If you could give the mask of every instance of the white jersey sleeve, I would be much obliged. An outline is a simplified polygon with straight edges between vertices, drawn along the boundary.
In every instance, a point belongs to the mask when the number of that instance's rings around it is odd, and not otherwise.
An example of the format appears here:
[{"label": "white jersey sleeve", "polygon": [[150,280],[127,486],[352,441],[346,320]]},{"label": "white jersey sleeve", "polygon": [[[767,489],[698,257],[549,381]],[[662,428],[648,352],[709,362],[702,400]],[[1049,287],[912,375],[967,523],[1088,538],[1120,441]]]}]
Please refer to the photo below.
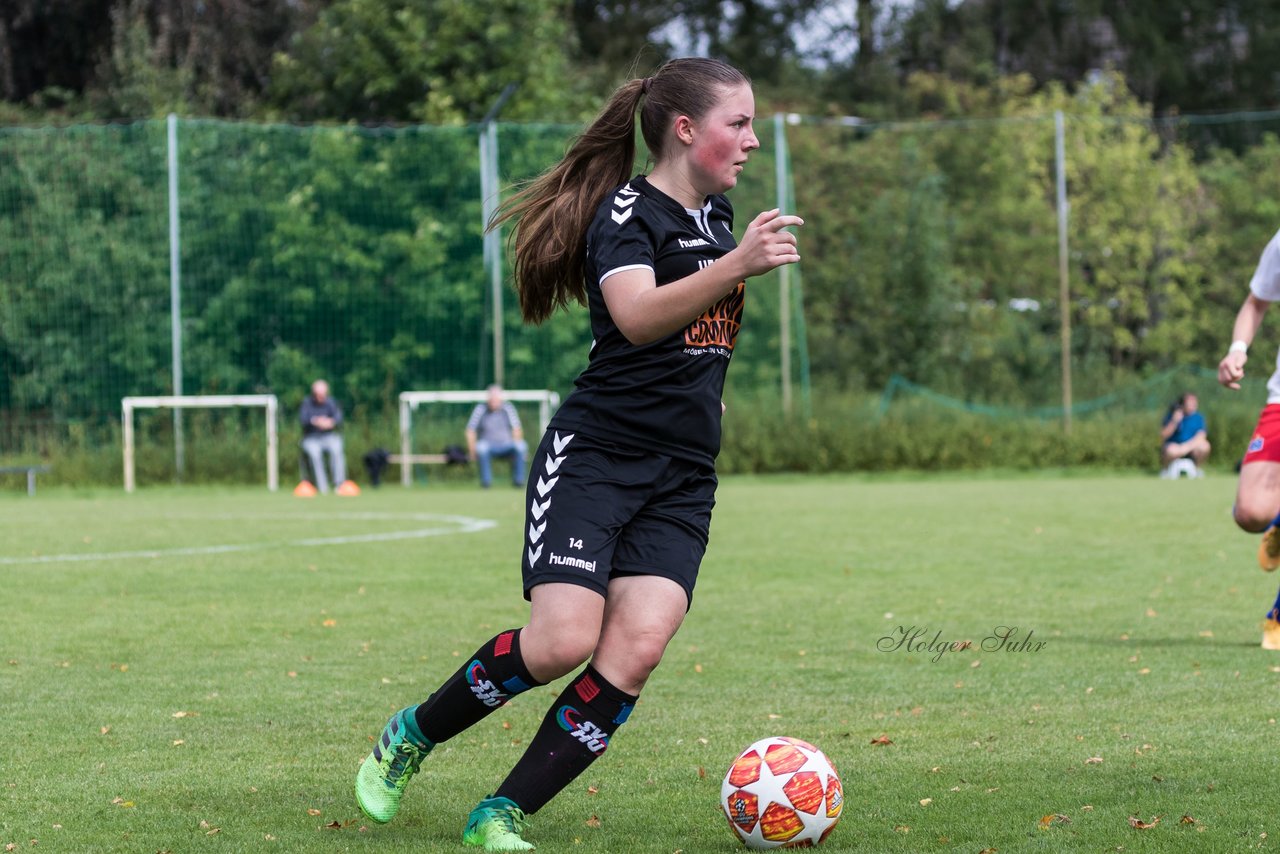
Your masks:
[{"label": "white jersey sleeve", "polygon": [[1280,301],[1280,232],[1277,232],[1263,250],[1256,269],[1250,284],[1250,292],[1259,299],[1271,302]]},{"label": "white jersey sleeve", "polygon": [[[1256,269],[1250,283],[1250,293],[1258,299],[1270,302],[1280,301],[1280,232],[1276,233],[1263,250]],[[1278,351],[1275,370],[1267,383],[1267,404],[1280,403],[1280,353]]]}]

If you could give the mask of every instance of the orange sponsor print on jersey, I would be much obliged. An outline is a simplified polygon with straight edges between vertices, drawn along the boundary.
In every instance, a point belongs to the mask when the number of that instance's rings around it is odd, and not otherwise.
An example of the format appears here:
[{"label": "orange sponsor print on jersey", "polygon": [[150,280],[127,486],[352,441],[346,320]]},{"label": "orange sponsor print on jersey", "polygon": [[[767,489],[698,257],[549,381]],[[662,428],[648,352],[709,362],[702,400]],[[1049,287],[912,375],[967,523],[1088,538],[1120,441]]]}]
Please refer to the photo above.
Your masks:
[{"label": "orange sponsor print on jersey", "polygon": [[744,300],[745,282],[739,282],[733,291],[712,306],[702,315],[693,321],[685,330],[685,346],[702,348],[719,347],[732,351],[741,323],[741,317]]}]

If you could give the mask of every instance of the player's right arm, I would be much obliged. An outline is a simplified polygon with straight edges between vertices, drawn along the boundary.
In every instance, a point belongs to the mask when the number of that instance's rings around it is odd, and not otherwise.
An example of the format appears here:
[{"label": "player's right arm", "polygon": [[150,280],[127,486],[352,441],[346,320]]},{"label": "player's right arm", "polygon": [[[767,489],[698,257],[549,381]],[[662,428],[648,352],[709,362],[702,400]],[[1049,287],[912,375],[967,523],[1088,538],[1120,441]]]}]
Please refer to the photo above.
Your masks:
[{"label": "player's right arm", "polygon": [[1218,379],[1221,384],[1229,388],[1238,390],[1244,374],[1244,367],[1247,360],[1247,349],[1254,338],[1270,303],[1250,293],[1242,305],[1237,315],[1233,330],[1231,347],[1218,366]]},{"label": "player's right arm", "polygon": [[602,294],[614,323],[631,344],[640,345],[654,341],[686,326],[717,301],[727,295],[743,280],[800,260],[794,234],[783,229],[804,224],[800,217],[782,214],[776,209],[759,214],[749,225],[740,244],[712,264],[680,280],[658,287],[652,269],[634,269],[622,271],[608,277],[601,285]]}]

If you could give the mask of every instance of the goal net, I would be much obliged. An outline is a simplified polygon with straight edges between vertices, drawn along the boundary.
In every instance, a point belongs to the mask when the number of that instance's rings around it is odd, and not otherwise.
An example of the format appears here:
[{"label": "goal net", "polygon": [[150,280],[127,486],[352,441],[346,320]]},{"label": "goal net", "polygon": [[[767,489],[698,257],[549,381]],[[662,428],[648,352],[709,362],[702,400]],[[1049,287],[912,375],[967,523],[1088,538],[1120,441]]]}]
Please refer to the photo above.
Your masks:
[{"label": "goal net", "polygon": [[[400,454],[394,461],[400,463],[402,486],[409,486],[412,481],[413,462],[434,458],[438,455],[414,455],[412,434],[414,425],[413,415],[423,404],[468,404],[473,406],[489,399],[487,390],[471,391],[404,391],[399,394]],[[538,407],[538,432],[539,438],[545,430],[553,412],[560,402],[559,393],[548,390],[504,390],[502,394],[505,400],[514,403],[536,403]],[[459,437],[462,433],[462,421],[456,431]]]},{"label": "goal net", "polygon": [[[272,491],[278,490],[278,401],[275,395],[186,395],[178,396],[123,397],[122,402],[122,416],[124,455],[124,487],[126,492],[132,493],[136,486],[135,459],[134,411],[142,409],[197,409],[247,407],[262,407],[265,411],[265,415],[268,488]],[[181,455],[181,450],[177,447],[175,435],[175,455]]]}]

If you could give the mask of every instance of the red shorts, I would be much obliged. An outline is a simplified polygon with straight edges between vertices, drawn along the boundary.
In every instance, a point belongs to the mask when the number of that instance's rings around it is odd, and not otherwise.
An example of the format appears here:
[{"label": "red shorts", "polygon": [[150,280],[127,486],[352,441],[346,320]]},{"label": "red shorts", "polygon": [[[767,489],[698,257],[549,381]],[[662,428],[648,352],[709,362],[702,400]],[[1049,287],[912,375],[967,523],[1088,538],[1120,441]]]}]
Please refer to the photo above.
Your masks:
[{"label": "red shorts", "polygon": [[1280,404],[1268,404],[1262,411],[1242,462],[1242,466],[1255,462],[1280,462]]}]

